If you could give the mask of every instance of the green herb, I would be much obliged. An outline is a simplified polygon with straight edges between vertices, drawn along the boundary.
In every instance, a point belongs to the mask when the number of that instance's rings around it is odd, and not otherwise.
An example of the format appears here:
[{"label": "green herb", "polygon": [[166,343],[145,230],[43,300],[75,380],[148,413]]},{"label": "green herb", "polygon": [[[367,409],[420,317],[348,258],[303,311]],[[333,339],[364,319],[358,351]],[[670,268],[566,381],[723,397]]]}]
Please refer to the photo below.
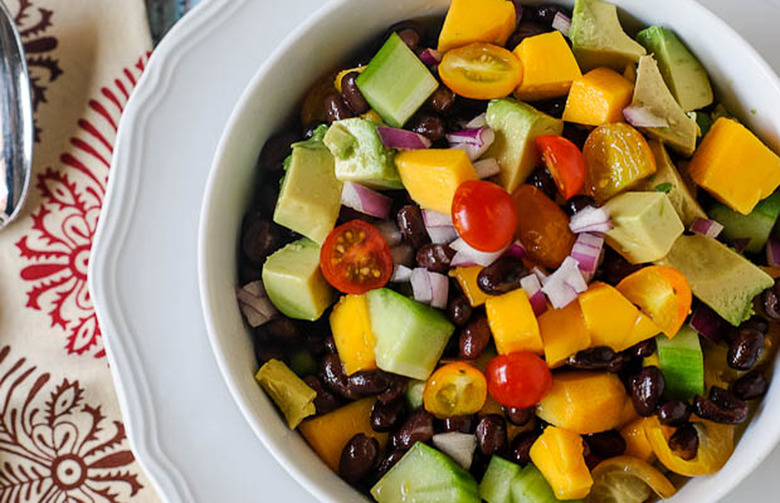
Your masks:
[{"label": "green herb", "polygon": [[755,109],[751,109],[750,113],[753,115],[756,115],[757,114],[757,110]]},{"label": "green herb", "polygon": [[659,192],[668,193],[672,190],[673,186],[672,183],[666,182],[668,183],[664,183],[657,185],[654,189],[654,191]]}]

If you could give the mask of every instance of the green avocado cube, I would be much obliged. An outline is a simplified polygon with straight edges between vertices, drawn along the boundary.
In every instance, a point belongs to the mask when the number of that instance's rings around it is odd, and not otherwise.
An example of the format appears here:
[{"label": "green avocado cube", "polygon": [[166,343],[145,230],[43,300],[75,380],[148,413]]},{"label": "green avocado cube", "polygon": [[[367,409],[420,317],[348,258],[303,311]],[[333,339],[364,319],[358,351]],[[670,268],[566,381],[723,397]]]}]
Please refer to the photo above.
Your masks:
[{"label": "green avocado cube", "polygon": [[335,300],[335,292],[322,275],[319,265],[320,247],[315,243],[306,239],[301,239],[282,248],[267,258],[262,271],[262,278],[268,297],[277,309],[290,318],[313,321],[318,319],[322,314]]},{"label": "green avocado cube", "polygon": [[572,21],[569,34],[574,54],[583,72],[602,66],[609,67],[622,73],[627,65],[638,62],[640,56],[646,54],[645,48],[627,35],[623,29],[618,16],[616,5],[598,0],[575,0]]},{"label": "green avocado cube", "polygon": [[720,203],[715,203],[710,207],[709,216],[724,226],[722,237],[732,243],[745,239],[748,240],[745,250],[752,253],[758,253],[764,248],[780,215],[780,189],[767,198],[759,202],[749,215],[743,215]]},{"label": "green avocado cube", "polygon": [[316,410],[313,402],[317,395],[316,391],[310,387],[282,362],[274,359],[265,363],[255,375],[255,379],[271,398],[284,415],[290,428],[294,429],[307,417],[315,414]]},{"label": "green avocado cube", "polygon": [[605,204],[605,208],[610,212],[614,228],[605,234],[606,242],[632,264],[638,264],[656,261],[664,257],[672,247],[676,239],[686,230],[667,195],[661,192],[627,192],[614,197]]},{"label": "green avocado cube", "polygon": [[738,326],[753,314],[753,298],[774,284],[774,280],[754,264],[715,239],[699,235],[686,235],[678,238],[668,255],[656,263],[676,268],[686,277],[694,294],[723,318],[733,325]]}]

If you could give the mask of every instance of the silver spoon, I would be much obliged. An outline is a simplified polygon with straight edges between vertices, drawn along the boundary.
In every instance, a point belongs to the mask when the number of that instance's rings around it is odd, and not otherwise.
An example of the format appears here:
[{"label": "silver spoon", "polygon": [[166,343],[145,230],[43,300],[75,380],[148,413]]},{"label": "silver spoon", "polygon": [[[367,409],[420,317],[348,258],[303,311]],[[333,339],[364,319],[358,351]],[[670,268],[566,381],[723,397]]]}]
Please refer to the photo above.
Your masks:
[{"label": "silver spoon", "polygon": [[25,199],[31,176],[34,129],[29,77],[22,42],[13,18],[2,1],[0,1],[0,229],[4,228],[19,214]]}]

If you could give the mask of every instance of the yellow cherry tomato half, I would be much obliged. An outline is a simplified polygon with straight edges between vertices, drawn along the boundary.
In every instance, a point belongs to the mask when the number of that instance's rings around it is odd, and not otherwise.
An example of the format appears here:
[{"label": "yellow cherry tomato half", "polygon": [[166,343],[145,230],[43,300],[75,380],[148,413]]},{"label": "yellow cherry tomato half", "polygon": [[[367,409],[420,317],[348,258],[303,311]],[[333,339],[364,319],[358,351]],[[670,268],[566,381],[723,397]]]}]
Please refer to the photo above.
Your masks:
[{"label": "yellow cherry tomato half", "polygon": [[518,58],[508,50],[492,44],[480,43],[474,43],[463,47],[449,51],[445,54],[438,68],[439,74],[445,85],[458,95],[472,99],[490,99],[506,97],[520,84],[523,74],[522,64]]},{"label": "yellow cherry tomato half", "polygon": [[587,501],[600,503],[634,501],[645,501],[651,490],[664,499],[669,498],[676,493],[676,488],[663,474],[646,462],[630,456],[617,456],[603,461],[593,469],[592,474],[594,484]]},{"label": "yellow cherry tomato half", "polygon": [[673,338],[682,326],[690,311],[692,300],[692,292],[689,284],[684,275],[674,268],[663,266],[650,266],[639,270],[623,279],[616,287],[625,297],[640,308],[644,314],[648,315],[669,338]]},{"label": "yellow cherry tomato half", "polygon": [[669,446],[668,440],[675,433],[675,428],[663,426],[655,415],[644,419],[645,432],[657,458],[667,469],[678,474],[689,477],[709,475],[717,472],[725,465],[734,450],[735,425],[720,424],[704,420],[693,419],[699,438],[699,446],[696,457],[687,461],[675,454]]},{"label": "yellow cherry tomato half", "polygon": [[427,381],[423,394],[424,408],[433,415],[441,419],[453,416],[474,414],[480,410],[485,403],[487,395],[487,385],[485,376],[481,371],[463,362],[455,362],[446,365],[435,371]]}]

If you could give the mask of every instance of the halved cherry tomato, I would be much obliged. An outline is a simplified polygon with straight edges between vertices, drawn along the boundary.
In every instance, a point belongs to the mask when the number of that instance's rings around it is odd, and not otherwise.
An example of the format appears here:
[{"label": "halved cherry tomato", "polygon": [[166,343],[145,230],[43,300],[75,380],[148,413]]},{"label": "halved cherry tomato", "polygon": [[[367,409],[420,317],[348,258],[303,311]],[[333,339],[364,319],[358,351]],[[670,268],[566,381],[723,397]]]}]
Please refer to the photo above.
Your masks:
[{"label": "halved cherry tomato", "polygon": [[598,464],[592,471],[592,476],[594,483],[587,501],[600,503],[630,501],[643,501],[647,499],[651,490],[662,498],[669,498],[675,494],[677,490],[671,482],[659,471],[644,461],[630,456],[618,456],[606,460]]},{"label": "halved cherry tomato", "polygon": [[519,59],[509,51],[496,45],[484,43],[474,43],[460,48],[448,51],[444,56],[438,68],[439,74],[445,85],[458,95],[473,99],[490,99],[506,97],[521,83],[523,73],[522,65]]},{"label": "halved cherry tomato", "polygon": [[477,369],[463,362],[456,362],[445,365],[434,372],[427,382],[423,394],[424,407],[429,412],[441,419],[457,415],[469,415],[477,412],[484,406],[487,396],[487,384],[484,374]]},{"label": "halved cherry tomato", "polygon": [[577,237],[572,233],[569,227],[569,219],[562,209],[536,187],[524,183],[518,187],[512,195],[517,213],[517,230],[516,234],[526,249],[530,260],[550,269],[556,269],[570,253]]},{"label": "halved cherry tomato", "polygon": [[323,275],[328,282],[343,293],[362,294],[374,289],[383,287],[389,280],[392,274],[393,262],[389,247],[379,231],[371,224],[358,220],[354,220],[335,228],[327,237],[321,249],[320,264]]},{"label": "halved cherry tomato", "polygon": [[475,249],[485,252],[493,252],[500,251],[513,241],[517,225],[517,213],[512,198],[506,190],[492,182],[474,180],[465,182],[459,185],[454,196],[452,206],[452,216],[455,227],[460,237]]},{"label": "halved cherry tomato", "polygon": [[664,266],[650,266],[633,273],[622,280],[616,287],[626,298],[636,305],[655,322],[668,338],[673,338],[681,328],[690,311],[692,300],[692,294],[690,286],[683,274],[673,268]]},{"label": "halved cherry tomato", "polygon": [[489,363],[487,369],[488,391],[491,397],[505,407],[512,407],[525,408],[535,405],[546,396],[552,385],[552,375],[546,362],[533,353],[522,351],[497,356]]},{"label": "halved cherry tomato", "polygon": [[553,136],[540,136],[536,138],[536,146],[548,170],[555,181],[561,195],[567,200],[578,193],[583,186],[586,174],[586,166],[584,157],[578,147],[569,140],[560,136]]}]

